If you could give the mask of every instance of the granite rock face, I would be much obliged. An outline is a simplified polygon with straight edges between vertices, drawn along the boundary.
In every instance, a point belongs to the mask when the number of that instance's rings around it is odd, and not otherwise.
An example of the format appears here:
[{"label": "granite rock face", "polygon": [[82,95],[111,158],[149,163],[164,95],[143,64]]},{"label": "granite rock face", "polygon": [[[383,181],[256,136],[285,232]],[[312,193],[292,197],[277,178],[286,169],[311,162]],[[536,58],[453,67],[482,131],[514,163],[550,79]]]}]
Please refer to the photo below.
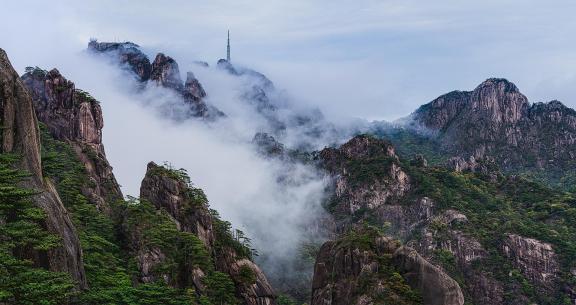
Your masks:
[{"label": "granite rock face", "polygon": [[319,153],[319,159],[323,166],[334,178],[336,210],[338,214],[352,215],[358,211],[365,209],[374,210],[386,204],[391,204],[408,192],[410,188],[410,178],[401,168],[393,147],[390,143],[365,135],[355,137],[338,148],[326,148]]},{"label": "granite rock face", "polygon": [[476,158],[492,157],[503,170],[514,170],[526,168],[558,168],[572,164],[576,157],[576,112],[557,101],[530,104],[527,99],[514,84],[504,79],[488,79],[472,91],[455,91],[439,97],[433,101],[421,107],[411,115],[413,127],[437,135],[442,146],[448,153],[464,158],[472,156]]},{"label": "granite rock face", "polygon": [[[452,279],[442,271],[425,260],[412,249],[402,246],[396,241],[383,236],[369,238],[370,248],[364,244],[349,240],[351,238],[346,236],[334,241],[326,242],[321,248],[316,261],[311,305],[332,305],[373,304],[384,301],[383,303],[394,302],[394,304],[413,304],[417,302],[401,292],[407,289],[396,290],[400,282],[406,282],[414,290],[420,293],[423,304],[439,305],[444,304],[464,304],[464,297],[457,282]],[[386,272],[394,272],[403,278],[386,278]]]},{"label": "granite rock face", "polygon": [[152,64],[152,70],[150,79],[155,82],[162,87],[170,88],[180,92],[183,88],[182,81],[180,77],[180,73],[178,65],[175,60],[167,56],[162,53],[158,53],[156,57]]},{"label": "granite rock face", "polygon": [[181,180],[163,174],[163,168],[150,161],[147,168],[147,172],[141,184],[140,193],[141,198],[147,200],[159,209],[163,208],[172,216],[178,228],[183,231],[193,233],[199,237],[208,249],[212,248],[214,240],[214,236],[212,226],[212,217],[207,207],[202,204],[198,204],[196,196],[201,196],[200,194],[194,193],[190,186]]},{"label": "granite rock face", "polygon": [[121,191],[112,171],[112,167],[107,160],[102,139],[102,129],[104,125],[101,107],[98,101],[85,92],[75,88],[75,84],[62,76],[58,70],[54,69],[48,72],[37,68],[28,71],[22,76],[22,80],[33,98],[35,112],[39,121],[45,125],[50,133],[55,139],[68,142],[73,148],[79,159],[83,163],[91,183],[82,190],[83,194],[102,211],[110,213],[109,201],[123,200]]},{"label": "granite rock face", "polygon": [[124,65],[137,76],[140,81],[144,82],[150,79],[152,68],[150,61],[146,55],[140,50],[138,45],[130,42],[119,43],[99,42],[95,40],[91,40],[88,45],[88,49],[90,52],[107,54],[118,60],[120,64]]},{"label": "granite rock face", "polygon": [[[223,251],[215,254],[215,258],[217,269],[230,275],[236,285],[237,295],[248,305],[272,305],[276,304],[276,295],[273,289],[265,275],[257,265],[249,259],[238,257],[237,253],[232,248],[228,248]],[[252,283],[246,283],[241,280],[241,272],[243,268],[249,268],[255,279]]]},{"label": "granite rock face", "polygon": [[186,80],[184,84],[184,95],[186,99],[189,99],[197,102],[201,100],[207,96],[207,95],[204,89],[201,84],[196,78],[192,72],[187,72],[187,76]]},{"label": "granite rock face", "polygon": [[[358,136],[337,148],[326,148],[317,154],[319,163],[333,178],[331,197],[327,203],[327,207],[334,217],[337,225],[336,233],[356,231],[366,223],[385,228],[387,234],[401,240],[426,260],[459,281],[467,302],[495,305],[526,304],[537,298],[544,300],[552,299],[557,295],[572,297],[574,289],[559,278],[567,272],[559,263],[559,257],[550,244],[501,231],[503,238],[480,238],[475,231],[481,221],[474,210],[468,211],[445,206],[451,203],[432,196],[439,186],[452,187],[450,179],[479,179],[487,185],[508,193],[508,187],[520,182],[517,177],[504,178],[491,158],[454,158],[448,163],[449,168],[429,167],[413,160],[400,160],[389,143],[369,136]],[[519,272],[497,274],[498,266],[511,266]],[[513,115],[500,119],[504,121],[518,119]],[[526,290],[528,286],[538,293],[538,297]],[[423,183],[431,193],[421,192]],[[435,176],[439,172],[444,172],[448,175]]]},{"label": "granite rock face", "polygon": [[4,50],[0,49],[0,123],[3,127],[2,134],[2,153],[18,153],[23,157],[19,168],[30,173],[29,179],[23,183],[25,188],[37,189],[38,193],[33,199],[36,205],[46,213],[45,225],[47,230],[61,238],[61,246],[50,250],[45,255],[38,253],[33,255],[35,264],[50,270],[69,273],[80,289],[87,287],[82,255],[82,251],[76,230],[54,187],[50,181],[43,176],[40,152],[40,135],[33,102],[26,88],[11,65]]},{"label": "granite rock face", "polygon": [[545,243],[531,238],[527,238],[514,234],[507,234],[502,246],[505,254],[511,260],[514,267],[518,269],[532,282],[536,284],[536,287],[542,287],[542,290],[553,290],[559,275],[560,270],[559,265],[558,258],[551,244]]},{"label": "granite rock face", "polygon": [[[212,105],[208,105],[205,101],[206,93],[192,72],[188,72],[186,81],[182,83],[179,67],[176,61],[172,58],[162,53],[158,53],[152,63],[144,53],[140,50],[138,45],[130,42],[118,43],[98,42],[94,40],[88,44],[88,50],[94,54],[105,55],[115,60],[126,67],[129,71],[133,72],[137,79],[143,86],[149,83],[172,91],[181,99],[180,103],[187,109],[186,113],[175,116],[178,120],[192,117],[201,118],[211,121],[219,118],[225,116],[225,114]],[[169,108],[174,108],[178,103],[165,106]]]},{"label": "granite rock face", "polygon": [[[276,296],[266,277],[259,267],[249,259],[241,256],[231,247],[215,248],[214,244],[218,242],[217,236],[213,226],[214,220],[208,209],[206,198],[202,192],[194,188],[181,177],[174,174],[175,172],[151,162],[148,166],[146,175],[141,184],[140,194],[141,200],[146,200],[153,204],[156,208],[167,212],[180,231],[193,233],[201,240],[213,259],[216,270],[229,274],[235,284],[237,296],[247,305],[274,305]],[[145,249],[138,247],[140,236],[132,236],[136,256],[141,274],[141,281],[158,280],[148,271],[163,262],[165,255],[158,249]],[[199,269],[194,269],[189,277],[198,289],[205,274]],[[242,277],[242,272],[246,272],[245,269],[249,269],[254,278],[254,282],[246,282]],[[174,282],[169,278],[164,278],[167,283]]]}]

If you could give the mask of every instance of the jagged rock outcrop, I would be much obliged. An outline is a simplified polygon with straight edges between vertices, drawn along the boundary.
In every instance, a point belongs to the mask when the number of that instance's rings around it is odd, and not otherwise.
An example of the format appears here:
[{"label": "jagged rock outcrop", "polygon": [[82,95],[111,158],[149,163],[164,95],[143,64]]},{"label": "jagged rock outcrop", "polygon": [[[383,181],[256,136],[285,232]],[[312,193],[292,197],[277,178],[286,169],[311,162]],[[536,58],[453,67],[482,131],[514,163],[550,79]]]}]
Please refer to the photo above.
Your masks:
[{"label": "jagged rock outcrop", "polygon": [[152,68],[150,61],[146,55],[140,50],[138,45],[130,42],[117,43],[103,42],[98,42],[95,40],[91,40],[88,45],[88,51],[95,53],[100,53],[109,55],[113,58],[118,60],[120,64],[124,65],[137,76],[139,81],[144,82],[150,79]]},{"label": "jagged rock outcrop", "polygon": [[404,276],[409,284],[415,287],[422,292],[423,303],[432,305],[439,304],[464,304],[464,297],[457,282],[452,279],[438,268],[431,264],[423,258],[413,249],[406,247],[400,247],[393,253],[393,262]]},{"label": "jagged rock outcrop", "polygon": [[184,84],[184,96],[186,99],[190,99],[195,101],[197,102],[204,98],[207,95],[204,89],[200,83],[196,78],[192,72],[187,72],[187,76],[186,80]]},{"label": "jagged rock outcrop", "polygon": [[[457,282],[452,279],[438,268],[429,263],[412,249],[404,246],[400,246],[399,242],[386,237],[360,230],[351,233],[335,241],[326,242],[321,248],[316,261],[311,304],[316,305],[387,304],[415,304],[420,303],[433,305],[448,304],[464,304],[464,297]],[[421,298],[415,297],[418,293]],[[412,288],[407,288],[406,283]]]},{"label": "jagged rock outcrop", "polygon": [[456,172],[467,172],[478,173],[490,177],[491,181],[495,182],[498,178],[502,176],[499,168],[495,161],[492,157],[485,157],[477,159],[473,156],[471,156],[466,160],[463,158],[458,156],[450,158],[447,162],[446,167]]},{"label": "jagged rock outcrop", "polygon": [[63,77],[57,69],[47,72],[38,68],[30,69],[22,76],[22,80],[33,98],[35,111],[39,121],[43,123],[54,138],[67,142],[72,146],[78,157],[84,165],[91,183],[87,184],[82,191],[84,195],[102,211],[110,212],[110,202],[123,199],[121,191],[112,171],[112,167],[107,160],[102,139],[103,120],[101,107],[98,101],[82,90],[76,89],[74,83]]},{"label": "jagged rock outcrop", "polygon": [[180,92],[183,88],[182,81],[180,77],[180,73],[178,65],[175,60],[170,57],[165,55],[162,53],[158,53],[155,58],[152,64],[152,70],[150,80],[156,82],[160,86],[173,89]]},{"label": "jagged rock outcrop", "polygon": [[476,158],[492,157],[503,170],[517,170],[527,168],[559,168],[566,165],[573,165],[576,158],[576,112],[557,101],[530,104],[527,99],[514,84],[504,79],[493,78],[485,81],[472,91],[455,91],[439,97],[433,101],[421,107],[412,114],[413,126],[418,130],[426,130],[436,134],[443,148],[447,153],[465,158],[472,156]]},{"label": "jagged rock outcrop", "polygon": [[159,209],[164,208],[174,219],[177,226],[180,230],[193,233],[199,237],[208,249],[212,248],[214,240],[214,236],[212,226],[212,217],[207,207],[201,200],[205,200],[204,195],[189,185],[184,181],[170,174],[164,167],[156,165],[154,162],[150,162],[147,167],[147,172],[141,184],[140,193],[140,197],[150,202]]},{"label": "jagged rock outcrop", "polygon": [[[259,267],[246,257],[239,254],[235,248],[226,245],[226,241],[218,240],[219,236],[213,227],[215,220],[208,210],[207,200],[202,191],[191,186],[188,178],[184,173],[163,167],[151,162],[148,166],[146,175],[142,182],[140,195],[142,200],[146,200],[152,203],[158,210],[167,212],[180,231],[193,233],[201,240],[213,259],[216,269],[229,275],[235,284],[237,296],[247,305],[274,305],[276,296],[266,277]],[[142,247],[141,242],[142,238],[137,232],[129,237],[135,253],[141,275],[141,282],[159,279],[149,271],[165,262],[166,253],[157,248],[151,247]],[[197,289],[201,290],[202,279],[205,274],[201,269],[197,268],[188,272],[192,282]],[[247,272],[253,277],[253,281],[246,281],[245,276]],[[161,275],[167,283],[174,282],[166,275]]]},{"label": "jagged rock outcrop", "polygon": [[[121,43],[115,43],[99,42],[92,40],[87,47],[89,51],[96,54],[104,54],[110,56],[129,68],[137,77],[138,80],[143,84],[150,82],[158,86],[169,89],[175,92],[182,100],[183,105],[188,108],[188,112],[183,114],[179,112],[175,119],[179,119],[193,117],[198,117],[210,120],[225,116],[225,114],[212,105],[208,105],[204,100],[206,93],[192,72],[187,72],[187,78],[184,84],[181,79],[179,67],[176,61],[172,58],[162,53],[158,53],[151,64],[146,55],[141,52],[138,45],[129,42]],[[172,108],[176,105],[169,104],[167,108]]]},{"label": "jagged rock outcrop", "polygon": [[[573,299],[574,291],[570,280],[566,280],[567,268],[558,263],[566,256],[550,251],[554,242],[544,243],[522,237],[512,238],[504,230],[494,231],[484,228],[492,226],[483,222],[490,218],[492,223],[502,220],[519,223],[535,228],[542,222],[546,222],[547,231],[571,230],[571,225],[561,216],[544,213],[532,220],[533,206],[549,206],[551,202],[563,202],[552,190],[515,176],[509,177],[503,176],[492,158],[452,158],[448,163],[451,168],[424,165],[416,160],[399,160],[390,143],[367,136],[359,136],[338,148],[327,148],[317,154],[320,166],[327,170],[334,180],[332,192],[326,206],[336,218],[338,232],[349,230],[356,231],[366,223],[385,228],[387,233],[403,241],[428,261],[458,280],[467,302],[495,305],[517,305],[533,302],[547,304],[559,296],[565,299]],[[398,171],[404,172],[405,178],[398,179]],[[512,231],[518,226],[506,223]],[[350,206],[359,207],[351,213]],[[532,202],[532,196],[536,196],[535,203],[521,203]],[[562,247],[562,243],[556,243],[553,247]],[[392,170],[393,163],[398,170]],[[548,235],[548,240],[555,240]]]},{"label": "jagged rock outcrop", "polygon": [[[236,285],[237,293],[246,305],[271,305],[275,304],[276,295],[264,274],[258,266],[249,259],[238,257],[234,250],[229,247],[220,253],[216,253],[216,265],[218,269],[230,275]],[[241,273],[243,268],[248,268],[255,279],[251,282],[243,282]]]},{"label": "jagged rock outcrop", "polygon": [[393,147],[390,143],[367,135],[361,135],[355,137],[338,148],[326,148],[319,153],[319,158],[322,164],[333,176],[335,180],[335,208],[338,213],[350,215],[362,209],[374,210],[386,204],[392,204],[397,199],[403,196],[410,188],[410,178],[401,168]]},{"label": "jagged rock outcrop", "polygon": [[23,183],[25,187],[37,190],[38,194],[34,197],[34,201],[46,214],[45,225],[47,230],[61,238],[61,246],[50,250],[45,253],[36,253],[34,263],[49,270],[69,273],[80,289],[87,287],[82,257],[82,251],[75,228],[52,183],[43,176],[40,151],[40,134],[32,100],[21,80],[11,65],[5,51],[0,48],[0,124],[3,128],[2,133],[2,153],[19,153],[22,158],[20,168],[30,173],[29,179]]},{"label": "jagged rock outcrop", "polygon": [[423,197],[407,204],[399,202],[392,204],[383,204],[372,213],[377,217],[378,221],[384,224],[388,227],[388,232],[399,238],[403,239],[407,238],[417,230],[421,226],[426,224],[431,219],[435,212],[435,203],[429,198]]},{"label": "jagged rock outcrop", "polygon": [[[458,229],[468,224],[468,220],[467,216],[457,210],[449,209],[439,214],[433,216],[421,227],[419,233],[422,238],[410,240],[408,245],[415,249],[428,260],[441,265],[437,260],[439,253],[454,258],[453,265],[465,278],[465,287],[462,287],[467,296],[479,304],[504,304],[504,294],[506,287],[502,282],[494,278],[493,275],[487,273],[474,267],[488,257],[488,252],[479,241]],[[521,299],[520,294],[516,298]]]},{"label": "jagged rock outcrop", "polygon": [[502,246],[505,254],[511,261],[515,268],[519,269],[527,278],[539,287],[543,287],[543,290],[553,290],[560,271],[559,266],[558,258],[551,244],[542,242],[531,238],[527,238],[514,234],[507,234]]}]

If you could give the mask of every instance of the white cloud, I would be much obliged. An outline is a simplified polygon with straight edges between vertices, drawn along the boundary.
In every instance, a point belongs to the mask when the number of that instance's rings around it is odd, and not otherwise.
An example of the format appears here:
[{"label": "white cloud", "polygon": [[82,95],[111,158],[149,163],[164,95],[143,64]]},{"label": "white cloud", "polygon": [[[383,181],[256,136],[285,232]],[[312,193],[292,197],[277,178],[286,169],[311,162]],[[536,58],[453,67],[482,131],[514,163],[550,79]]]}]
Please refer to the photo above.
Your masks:
[{"label": "white cloud", "polygon": [[453,89],[471,89],[487,77],[507,77],[532,99],[540,101],[559,99],[574,107],[576,58],[572,37],[576,29],[576,21],[572,16],[576,3],[568,0],[543,1],[466,1],[448,0],[431,2],[422,0],[355,1],[301,0],[285,1],[277,0],[145,1],[124,0],[78,1],[64,0],[47,2],[30,0],[3,3],[3,9],[8,12],[0,22],[2,29],[0,40],[21,72],[25,65],[55,66],[69,54],[84,48],[88,37],[96,37],[102,40],[133,40],[151,52],[163,51],[182,61],[199,58],[213,63],[225,54],[225,30],[232,29],[233,59],[248,66],[257,66],[298,98],[323,106],[326,112],[349,116],[392,119],[406,114],[419,105]]}]

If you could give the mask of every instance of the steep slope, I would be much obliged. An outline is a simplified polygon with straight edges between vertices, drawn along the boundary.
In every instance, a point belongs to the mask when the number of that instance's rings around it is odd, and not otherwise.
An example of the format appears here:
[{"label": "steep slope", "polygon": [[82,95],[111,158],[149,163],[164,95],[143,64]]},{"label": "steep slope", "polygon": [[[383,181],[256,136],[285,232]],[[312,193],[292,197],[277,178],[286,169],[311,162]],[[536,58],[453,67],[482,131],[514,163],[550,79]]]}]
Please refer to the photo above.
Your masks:
[{"label": "steep slope", "polygon": [[[132,246],[130,252],[135,254],[142,282],[152,282],[156,279],[163,279],[168,284],[178,287],[194,287],[197,296],[211,295],[210,287],[206,281],[215,276],[227,277],[232,281],[236,296],[246,305],[263,305],[274,304],[275,295],[264,274],[251,260],[251,250],[241,233],[232,234],[230,224],[219,219],[217,215],[208,209],[208,202],[202,190],[192,187],[186,173],[182,170],[175,170],[150,163],[141,187],[141,200],[150,202],[158,212],[167,216],[167,222],[172,224],[175,231],[174,235],[181,234],[183,240],[170,244],[155,243],[146,239],[146,230],[157,230],[157,228],[147,228],[140,222],[131,222],[134,207],[127,207],[127,238]],[[169,266],[180,266],[171,270]],[[184,256],[178,255],[178,251],[187,251],[180,253]],[[176,246],[183,242],[182,246]],[[162,239],[171,238],[167,236]]]},{"label": "steep slope", "polygon": [[404,196],[411,188],[410,179],[401,168],[399,159],[390,143],[365,135],[361,135],[353,138],[338,148],[327,148],[318,153],[324,167],[334,178],[334,195],[327,208],[335,215],[338,222],[339,231],[346,231],[354,219],[348,216],[361,214],[365,211],[376,209],[382,206],[391,206]]},{"label": "steep slope", "polygon": [[540,304],[560,304],[574,299],[574,250],[576,246],[573,237],[576,227],[573,217],[575,199],[572,194],[555,191],[540,184],[512,176],[507,177],[492,171],[482,158],[475,165],[455,171],[440,167],[428,167],[424,159],[406,160],[397,157],[389,142],[362,135],[337,148],[327,148],[318,154],[319,162],[334,176],[334,192],[327,208],[335,215],[341,231],[357,230],[367,223],[380,228],[413,248],[427,260],[440,267],[461,285],[467,303],[475,304],[526,304],[532,302]]},{"label": "steep slope", "polygon": [[365,227],[348,233],[337,240],[325,243],[320,250],[315,267],[311,305],[388,304],[397,304],[460,305],[464,304],[464,297],[457,283],[439,269],[432,265],[410,248],[400,246],[398,242],[384,236],[375,229],[370,227]]},{"label": "steep slope", "polygon": [[69,273],[78,288],[86,288],[86,281],[82,257],[82,252],[76,230],[65,209],[51,181],[46,178],[43,173],[40,149],[40,135],[32,101],[25,87],[11,65],[5,52],[0,49],[0,108],[2,131],[2,154],[18,154],[21,160],[18,168],[29,173],[29,177],[21,183],[22,187],[33,190],[38,193],[31,198],[35,204],[40,207],[45,215],[42,222],[46,230],[58,237],[60,241],[57,245],[44,249],[37,247],[21,250],[25,257],[34,261],[35,265],[54,271]]},{"label": "steep slope", "polygon": [[140,50],[138,45],[130,42],[120,43],[114,43],[98,42],[95,40],[91,40],[87,49],[93,52],[109,54],[116,58],[120,63],[124,65],[133,72],[140,82],[144,82],[150,79],[152,68],[151,64],[147,56]]},{"label": "steep slope", "polygon": [[103,122],[99,103],[87,93],[77,89],[56,70],[48,72],[31,67],[23,77],[30,93],[10,65],[4,52],[0,50],[0,108],[2,129],[0,162],[0,237],[4,241],[0,247],[0,303],[57,305],[64,304],[118,304],[133,305],[156,304],[182,305],[201,304],[275,304],[275,296],[263,273],[252,261],[248,240],[239,230],[233,235],[230,223],[221,220],[216,212],[208,209],[206,197],[200,189],[193,188],[184,172],[151,165],[143,182],[142,203],[137,200],[124,201],[104,152],[101,136]]},{"label": "steep slope", "polygon": [[83,188],[82,193],[101,210],[107,213],[111,213],[109,202],[123,200],[120,188],[113,174],[112,169],[106,158],[102,137],[102,130],[104,123],[102,112],[99,102],[84,91],[75,88],[75,84],[65,78],[55,69],[48,72],[38,68],[27,68],[27,72],[22,77],[22,81],[28,89],[34,101],[34,108],[39,121],[43,123],[55,139],[65,141],[71,145],[87,171],[91,183]]},{"label": "steep slope", "polygon": [[558,178],[560,170],[567,167],[574,168],[576,156],[574,152],[576,147],[576,112],[557,101],[530,104],[527,99],[514,84],[504,79],[488,79],[472,91],[455,91],[439,97],[433,101],[421,107],[411,115],[412,126],[417,130],[433,134],[445,153],[451,156],[459,156],[465,159],[471,156],[477,158],[492,157],[504,171],[525,171],[531,169],[537,171],[543,168],[551,177]]}]

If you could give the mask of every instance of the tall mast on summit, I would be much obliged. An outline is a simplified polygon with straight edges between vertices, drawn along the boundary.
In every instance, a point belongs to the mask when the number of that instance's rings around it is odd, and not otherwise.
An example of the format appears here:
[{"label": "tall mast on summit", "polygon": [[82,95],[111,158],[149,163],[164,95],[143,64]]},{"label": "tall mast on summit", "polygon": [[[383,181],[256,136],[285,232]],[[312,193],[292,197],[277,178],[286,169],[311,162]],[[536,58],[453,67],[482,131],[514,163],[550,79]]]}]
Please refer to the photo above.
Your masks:
[{"label": "tall mast on summit", "polygon": [[227,48],[227,60],[230,64],[231,59],[230,56],[230,38],[229,29],[228,31]]}]

